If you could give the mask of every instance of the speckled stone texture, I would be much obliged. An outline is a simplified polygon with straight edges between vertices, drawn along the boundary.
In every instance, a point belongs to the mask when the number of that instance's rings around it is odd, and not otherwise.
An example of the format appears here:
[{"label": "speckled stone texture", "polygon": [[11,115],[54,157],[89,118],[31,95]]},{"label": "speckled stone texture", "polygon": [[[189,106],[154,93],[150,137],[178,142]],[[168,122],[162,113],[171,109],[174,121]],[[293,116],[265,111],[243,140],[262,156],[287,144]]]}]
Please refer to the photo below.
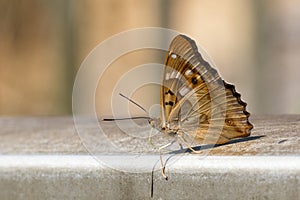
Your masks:
[{"label": "speckled stone texture", "polygon": [[[151,190],[154,199],[300,199],[300,115],[280,115],[278,116],[255,116],[250,118],[254,128],[250,137],[246,138],[235,139],[227,144],[214,147],[210,145],[202,145],[195,147],[202,152],[198,154],[183,153],[177,144],[170,148],[171,154],[165,155],[166,165],[166,172],[169,177],[168,182],[162,178],[158,161],[159,156],[149,143],[147,137],[138,137],[132,136],[141,134],[143,136],[149,134],[149,128],[144,121],[138,121],[144,129],[137,131],[128,127],[132,135],[124,135],[119,129],[114,122],[101,122],[101,127],[106,131],[106,135],[97,134],[97,129],[86,124],[86,128],[78,135],[74,125],[72,117],[0,117],[0,199],[151,199]],[[132,163],[132,157],[139,158]],[[152,175],[152,168],[155,169]]]}]

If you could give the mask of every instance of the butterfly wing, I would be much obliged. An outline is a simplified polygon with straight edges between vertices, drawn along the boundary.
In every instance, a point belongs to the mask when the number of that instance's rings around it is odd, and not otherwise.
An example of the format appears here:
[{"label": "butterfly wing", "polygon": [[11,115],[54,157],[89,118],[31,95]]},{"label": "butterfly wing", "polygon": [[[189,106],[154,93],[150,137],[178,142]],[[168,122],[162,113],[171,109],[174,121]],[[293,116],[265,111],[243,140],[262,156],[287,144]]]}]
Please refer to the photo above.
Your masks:
[{"label": "butterfly wing", "polygon": [[240,99],[240,94],[236,92],[234,86],[223,81],[215,69],[211,67],[209,63],[204,60],[198,50],[194,41],[188,37],[183,35],[178,35],[173,40],[166,55],[165,64],[165,69],[163,75],[163,85],[161,88],[162,121],[163,127],[166,126],[183,129],[183,135],[197,143],[224,143],[233,138],[249,136],[253,126],[248,120],[249,114],[246,110],[246,104]]}]

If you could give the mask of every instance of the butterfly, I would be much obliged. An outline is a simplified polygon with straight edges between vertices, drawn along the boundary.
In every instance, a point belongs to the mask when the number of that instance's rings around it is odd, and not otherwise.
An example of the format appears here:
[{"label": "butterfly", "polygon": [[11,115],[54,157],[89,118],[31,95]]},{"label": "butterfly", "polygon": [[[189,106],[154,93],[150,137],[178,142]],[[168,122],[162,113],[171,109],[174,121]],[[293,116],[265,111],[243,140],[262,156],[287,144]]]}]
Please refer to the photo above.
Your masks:
[{"label": "butterfly", "polygon": [[[185,144],[193,153],[198,153],[199,151],[194,150],[193,146],[203,144],[223,144],[234,138],[245,137],[250,135],[253,126],[248,120],[250,113],[246,111],[246,103],[241,100],[241,95],[235,91],[235,86],[227,83],[220,77],[218,73],[201,55],[198,50],[196,43],[190,38],[184,35],[180,34],[173,39],[166,54],[164,65],[164,69],[160,94],[161,115],[160,118],[150,118],[149,121],[151,127],[166,135],[170,136],[174,138],[171,142],[159,148],[160,153],[165,148],[177,141],[181,144]],[[164,170],[165,167],[161,156],[162,174],[165,179],[168,178]]]},{"label": "butterfly", "polygon": [[[196,151],[193,147],[203,144],[223,144],[234,138],[245,137],[250,135],[253,126],[248,120],[250,113],[246,111],[246,103],[241,100],[241,95],[235,90],[235,86],[227,83],[222,79],[218,73],[202,56],[199,52],[196,43],[190,38],[184,35],[180,34],[173,39],[166,54],[162,82],[160,92],[160,97],[161,113],[159,118],[147,117],[123,118],[124,119],[146,118],[152,128],[167,136],[173,138],[170,142],[158,148],[162,170],[162,174],[165,179],[169,179],[165,173],[165,165],[162,159],[162,150],[173,144],[175,141],[179,142],[180,146],[185,145],[194,153],[199,153],[202,151]],[[120,95],[149,114],[142,106],[120,93]],[[105,121],[120,120],[118,119],[102,119]],[[151,132],[148,139],[151,143]]]}]

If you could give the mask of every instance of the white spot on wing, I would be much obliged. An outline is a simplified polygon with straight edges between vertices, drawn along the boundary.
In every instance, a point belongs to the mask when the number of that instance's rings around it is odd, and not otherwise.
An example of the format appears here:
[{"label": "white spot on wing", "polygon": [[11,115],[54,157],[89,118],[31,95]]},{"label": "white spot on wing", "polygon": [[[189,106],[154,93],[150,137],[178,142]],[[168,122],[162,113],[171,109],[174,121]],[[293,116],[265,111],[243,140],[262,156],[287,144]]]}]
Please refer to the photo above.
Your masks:
[{"label": "white spot on wing", "polygon": [[189,88],[187,87],[183,87],[185,88],[182,88],[179,92],[181,96],[182,96],[186,95],[189,91]]},{"label": "white spot on wing", "polygon": [[172,77],[172,79],[176,77],[177,73],[176,71],[173,71],[170,76],[171,79]]},{"label": "white spot on wing", "polygon": [[165,79],[168,80],[170,79],[170,73],[166,73],[165,75]]},{"label": "white spot on wing", "polygon": [[188,70],[185,71],[185,75],[187,76],[191,76],[192,75],[192,71],[188,69]]},{"label": "white spot on wing", "polygon": [[171,57],[174,59],[178,58],[177,57],[177,55],[173,53],[172,52]]}]

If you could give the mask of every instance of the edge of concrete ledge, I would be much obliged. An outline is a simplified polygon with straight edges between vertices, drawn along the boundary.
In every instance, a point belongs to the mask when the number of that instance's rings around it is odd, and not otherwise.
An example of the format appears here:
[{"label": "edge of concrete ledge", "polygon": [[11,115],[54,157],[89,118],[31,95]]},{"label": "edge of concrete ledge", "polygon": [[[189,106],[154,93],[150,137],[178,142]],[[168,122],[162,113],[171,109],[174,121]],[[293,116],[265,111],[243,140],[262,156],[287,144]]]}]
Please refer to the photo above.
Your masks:
[{"label": "edge of concrete ledge", "polygon": [[[127,155],[100,155],[107,160],[111,159],[115,165],[125,170],[116,170],[104,163],[98,162],[94,157],[87,155],[5,155],[0,157],[0,195],[1,199],[37,199],[41,198],[70,199],[150,199],[152,190],[154,199],[170,199],[175,197],[181,199],[224,199],[300,199],[300,156],[214,156],[200,157],[196,155],[186,155],[168,160],[166,171],[170,178],[167,182],[161,176],[159,162],[156,168],[157,170],[151,177],[151,170],[147,173],[127,173],[126,169],[131,168],[138,170],[144,167],[137,162],[133,162],[129,159],[129,163],[125,162]],[[155,160],[159,159],[158,155],[143,155],[144,159]]]}]

